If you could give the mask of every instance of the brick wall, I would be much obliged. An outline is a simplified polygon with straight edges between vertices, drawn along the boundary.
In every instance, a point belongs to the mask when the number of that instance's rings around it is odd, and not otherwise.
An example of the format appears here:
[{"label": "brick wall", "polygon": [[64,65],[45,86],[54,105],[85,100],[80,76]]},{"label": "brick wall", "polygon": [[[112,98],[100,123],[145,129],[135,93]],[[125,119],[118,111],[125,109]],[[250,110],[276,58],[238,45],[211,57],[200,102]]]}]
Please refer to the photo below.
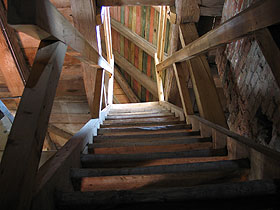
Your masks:
[{"label": "brick wall", "polygon": [[[257,142],[263,144],[280,151],[280,92],[270,68],[265,59],[256,41],[252,35],[227,45],[226,47],[218,49],[216,60],[218,70],[224,89],[224,93],[227,99],[227,107],[230,113],[228,118],[228,122],[230,129],[242,135],[252,138]],[[226,0],[223,13],[222,22],[223,22],[235,15],[249,6],[254,1],[250,0]]]}]

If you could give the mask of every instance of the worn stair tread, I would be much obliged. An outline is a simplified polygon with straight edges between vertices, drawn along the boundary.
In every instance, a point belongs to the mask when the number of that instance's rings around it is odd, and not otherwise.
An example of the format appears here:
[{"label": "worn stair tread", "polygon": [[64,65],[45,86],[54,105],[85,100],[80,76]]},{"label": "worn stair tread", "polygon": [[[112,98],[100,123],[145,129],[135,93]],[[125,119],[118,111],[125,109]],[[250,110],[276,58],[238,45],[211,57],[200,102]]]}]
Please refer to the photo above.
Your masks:
[{"label": "worn stair tread", "polygon": [[114,176],[127,175],[139,175],[160,174],[183,173],[203,172],[221,170],[230,170],[249,169],[250,164],[248,159],[240,159],[238,160],[228,160],[218,161],[206,162],[194,163],[180,164],[170,165],[150,166],[146,167],[128,168],[95,169],[85,169],[75,168],[71,169],[71,178],[76,179],[80,179],[86,177]]},{"label": "worn stair tread", "polygon": [[97,140],[103,140],[116,139],[124,139],[143,138],[151,138],[170,137],[176,137],[195,136],[199,136],[201,132],[197,131],[193,131],[189,129],[180,129],[182,130],[166,131],[156,131],[138,132],[129,133],[122,135],[99,135],[95,137],[94,136],[94,141]]},{"label": "worn stair tread", "polygon": [[140,146],[142,145],[136,146],[135,145],[131,146],[113,147],[94,148],[87,150],[92,154],[123,154],[144,153],[148,153],[155,152],[153,153],[162,152],[177,152],[191,150],[205,149],[209,149],[213,147],[213,146],[212,142],[199,142],[197,143],[192,143],[178,144],[158,145],[146,145]]},{"label": "worn stair tread", "polygon": [[107,116],[114,117],[119,117],[117,116],[124,117],[129,116],[142,115],[153,114],[157,114],[172,113],[168,110],[164,109],[159,109],[161,110],[152,110],[141,112],[134,112],[130,113],[132,112],[126,113],[111,113],[109,112]]},{"label": "worn stair tread", "polygon": [[149,118],[158,117],[156,118],[163,117],[167,117],[174,116],[172,117],[176,116],[172,113],[168,112],[164,113],[161,113],[147,114],[129,115],[125,115],[125,116],[120,115],[116,116],[112,116],[108,115],[106,118],[106,120],[113,120],[130,119],[140,119]]},{"label": "worn stair tread", "polygon": [[204,142],[212,142],[212,138],[203,138],[199,137],[201,138],[196,138],[178,139],[173,140],[165,139],[157,140],[147,139],[151,141],[137,142],[108,142],[104,141],[99,143],[90,144],[89,147],[89,149],[99,148],[103,148],[122,147],[131,147],[136,146],[134,147],[141,146],[158,146],[163,145],[182,144],[203,143]]},{"label": "worn stair tread", "polygon": [[184,121],[180,121],[178,117],[177,120],[167,120],[163,121],[149,122],[135,122],[127,123],[129,122],[109,124],[103,124],[99,126],[102,128],[112,128],[129,127],[135,127],[152,126],[168,126],[173,125],[186,123]]},{"label": "worn stair tread", "polygon": [[[184,129],[165,130],[155,130],[151,128],[151,129],[140,130],[136,131],[124,132],[115,132],[102,134],[98,134],[98,137],[104,137],[121,136],[138,135],[155,134],[174,134],[188,132],[192,132],[192,130],[191,129],[187,129],[183,128]],[[196,133],[199,133],[198,135],[201,133],[198,132]]]},{"label": "worn stair tread", "polygon": [[119,114],[126,113],[143,112],[156,111],[154,110],[158,111],[167,110],[161,106],[157,105],[148,107],[144,107],[128,108],[130,107],[124,108],[114,108],[110,109],[109,113],[114,113],[112,114],[119,113]]},{"label": "worn stair tread", "polygon": [[184,123],[182,124],[169,125],[163,126],[148,126],[150,125],[144,126],[130,127],[112,128],[101,128],[98,130],[98,134],[121,133],[131,132],[144,131],[158,131],[163,130],[161,131],[168,130],[186,129],[190,129],[193,127],[190,125],[188,125]]},{"label": "worn stair tread", "polygon": [[82,178],[80,185],[77,185],[77,189],[83,191],[97,191],[120,190],[128,190],[145,189],[149,189],[170,187],[188,187],[198,185],[216,183],[239,181],[246,179],[248,175],[248,170],[242,169],[238,169],[236,170],[225,170],[205,171],[201,171],[190,173],[181,173],[161,174],[139,175],[128,175],[114,176],[92,177],[88,177]]},{"label": "worn stair tread", "polygon": [[89,154],[81,155],[81,161],[82,167],[87,168],[93,167],[96,168],[111,167],[134,166],[147,164],[151,164],[154,162],[164,160],[170,160],[170,163],[174,159],[200,158],[207,158],[212,157],[227,156],[227,148],[221,149],[213,149],[197,150],[182,152],[175,152],[155,153],[133,154]]},{"label": "worn stair tread", "polygon": [[130,123],[137,123],[154,122],[158,122],[173,121],[177,121],[180,119],[174,116],[167,116],[165,117],[160,117],[148,118],[130,119],[126,119],[110,120],[105,120],[103,123],[103,125],[113,124]]},{"label": "worn stair tread", "polygon": [[62,210],[65,209],[115,209],[123,210],[134,209],[154,209],[159,208],[164,210],[174,208],[181,210],[186,209],[259,209],[279,208],[280,203],[279,195],[280,187],[279,180],[255,180],[253,181],[237,182],[206,185],[191,187],[165,188],[158,189],[117,191],[97,192],[60,192],[56,194],[58,207]]},{"label": "worn stair tread", "polygon": [[[205,138],[198,135],[193,135],[187,136],[159,136],[147,137],[139,136],[141,137],[136,136],[129,138],[128,137],[124,138],[114,138],[116,139],[110,138],[103,138],[99,139],[95,138],[94,141],[94,143],[107,143],[126,142],[130,143],[147,142],[168,141],[168,140],[172,141],[179,140],[198,139],[198,141],[203,138]],[[208,138],[210,138],[209,136]]]}]

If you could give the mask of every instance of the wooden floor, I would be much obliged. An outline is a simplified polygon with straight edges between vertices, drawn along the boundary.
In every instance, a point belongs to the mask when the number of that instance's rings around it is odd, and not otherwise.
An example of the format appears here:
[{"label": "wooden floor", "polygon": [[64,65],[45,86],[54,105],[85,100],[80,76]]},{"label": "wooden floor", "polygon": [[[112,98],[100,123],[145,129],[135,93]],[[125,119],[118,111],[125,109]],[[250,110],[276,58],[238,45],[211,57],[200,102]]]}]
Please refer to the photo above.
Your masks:
[{"label": "wooden floor", "polygon": [[[196,200],[207,200],[214,205],[213,199],[221,199],[221,204],[226,203],[223,194],[228,193],[236,199],[236,204],[241,204],[245,196],[250,200],[252,196],[258,196],[260,192],[255,193],[250,186],[262,183],[252,183],[247,181],[250,164],[249,159],[229,160],[226,148],[213,149],[212,137],[202,138],[199,131],[192,131],[191,126],[180,120],[172,113],[155,103],[143,103],[145,104],[116,105],[111,109],[104,123],[98,131],[98,135],[94,139],[94,143],[88,146],[88,154],[81,155],[81,162],[82,168],[73,168],[70,174],[75,192],[61,192],[56,195],[58,200],[57,205],[58,209],[141,209],[145,208],[152,209],[157,208],[170,209],[174,207],[180,209],[186,209],[188,200],[195,206],[199,206],[203,209],[210,209],[206,206],[202,207]],[[224,209],[223,205],[216,205],[217,209]],[[193,207],[188,209],[197,209]]]}]

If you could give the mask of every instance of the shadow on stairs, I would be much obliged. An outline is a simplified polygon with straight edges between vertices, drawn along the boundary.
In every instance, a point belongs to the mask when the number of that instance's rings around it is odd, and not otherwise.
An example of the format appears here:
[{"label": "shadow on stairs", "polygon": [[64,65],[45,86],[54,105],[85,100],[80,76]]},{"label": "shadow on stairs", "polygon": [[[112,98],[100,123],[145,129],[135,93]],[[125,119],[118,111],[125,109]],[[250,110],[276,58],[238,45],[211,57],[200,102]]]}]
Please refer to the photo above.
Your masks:
[{"label": "shadow on stairs", "polygon": [[88,154],[81,154],[81,168],[72,168],[70,174],[75,192],[56,192],[57,209],[144,209],[169,209],[173,208],[180,209],[273,209],[277,204],[278,200],[279,183],[269,180],[248,181],[250,163],[248,159],[229,160],[226,148],[214,149],[211,137],[201,137],[199,131],[192,131],[191,125],[188,125],[166,109],[153,103],[139,105],[135,104],[129,105],[114,105],[103,124],[98,131],[98,135],[94,137],[93,144],[88,146]]}]

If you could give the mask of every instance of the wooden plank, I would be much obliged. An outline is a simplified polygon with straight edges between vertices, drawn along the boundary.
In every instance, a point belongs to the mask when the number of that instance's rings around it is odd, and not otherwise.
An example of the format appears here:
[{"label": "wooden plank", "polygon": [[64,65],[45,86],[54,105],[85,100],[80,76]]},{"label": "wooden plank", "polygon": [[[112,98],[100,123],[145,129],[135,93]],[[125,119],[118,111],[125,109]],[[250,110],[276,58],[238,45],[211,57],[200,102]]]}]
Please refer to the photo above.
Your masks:
[{"label": "wooden plank", "polygon": [[[195,95],[200,115],[204,118],[212,122],[220,125],[227,128],[227,124],[221,103],[220,104],[219,96],[216,89],[208,62],[207,61],[206,56],[202,55],[187,61],[188,69],[190,73]],[[198,38],[198,34],[195,24],[189,23],[191,24],[181,24],[180,26],[181,38],[181,42],[183,46]]]},{"label": "wooden plank", "polygon": [[67,131],[61,129],[54,125],[50,124],[48,126],[48,131],[55,134],[56,135],[57,135],[63,138],[68,140],[73,136],[72,134],[67,132]]},{"label": "wooden plank", "polygon": [[157,98],[157,90],[156,83],[149,77],[145,74],[140,72],[137,68],[128,61],[125,58],[115,51],[114,52],[115,60],[116,64],[122,68],[124,70],[132,77],[137,81]]},{"label": "wooden plank", "polygon": [[[278,9],[280,6],[280,2],[273,0],[266,0],[264,1],[260,1],[252,5],[247,9],[225,22],[217,28],[212,30],[200,38],[194,41],[186,46],[182,49],[178,51],[158,65],[158,69],[161,70],[165,69],[174,63],[179,62],[184,60],[188,60],[209,50],[231,42],[242,37],[247,35],[255,31],[280,22],[280,15]],[[238,28],[240,30],[235,30]]]},{"label": "wooden plank", "polygon": [[28,34],[40,40],[51,37],[51,36],[65,43],[71,47],[73,51],[68,50],[67,54],[72,56],[95,67],[103,68],[112,73],[112,68],[108,62],[101,56],[99,54],[97,49],[89,43],[85,37],[75,28],[72,25],[55,7],[50,1],[46,0],[33,0],[26,3],[19,0],[8,0],[8,4],[9,8],[8,13],[8,23],[17,30]]},{"label": "wooden plank", "polygon": [[61,71],[67,47],[64,43],[57,41],[42,41],[38,50],[33,67],[23,94],[8,140],[1,163],[0,168],[2,172],[0,176],[1,190],[0,188],[1,200],[1,206],[5,209],[29,209],[31,202],[33,187],[35,183],[34,181],[37,173],[43,143],[47,129],[47,124],[50,114],[60,73]]},{"label": "wooden plank", "polygon": [[216,171],[204,171],[192,173],[164,174],[140,175],[113,176],[99,177],[87,177],[82,179],[81,188],[81,192],[94,191],[99,191],[122,190],[135,190],[141,188],[142,190],[153,189],[179,187],[189,187],[199,185],[220,183],[222,179],[225,182],[237,181],[241,181],[244,175],[246,175],[246,171],[238,169],[236,170],[223,170],[219,169]]},{"label": "wooden plank", "polygon": [[115,154],[111,155],[107,154],[103,155],[94,155],[90,154],[81,156],[81,161],[83,168],[118,168],[127,167],[148,166],[169,164],[177,164],[197,162],[207,162],[206,160],[209,158],[214,158],[223,156],[226,157],[227,153],[225,149],[214,150],[212,149],[208,149],[206,150],[195,150],[183,152],[169,152],[165,153],[131,154]]},{"label": "wooden plank", "polygon": [[258,180],[241,182],[225,183],[182,188],[172,188],[162,189],[138,190],[99,192],[74,192],[59,194],[58,197],[60,208],[71,210],[79,208],[87,209],[90,208],[100,208],[100,206],[106,206],[106,208],[117,208],[141,210],[147,208],[147,206],[151,209],[161,209],[166,210],[175,208],[178,209],[217,209],[221,210],[229,208],[229,202],[232,209],[237,209],[244,208],[249,209],[251,208],[256,209],[277,208],[279,204],[278,192],[279,188],[279,180],[273,180]]},{"label": "wooden plank", "polygon": [[121,74],[117,68],[115,67],[114,71],[114,75],[116,80],[126,95],[130,101],[130,102],[135,103],[139,103],[140,101],[139,99],[135,94],[131,88],[128,84],[124,77]]},{"label": "wooden plank", "polygon": [[[10,53],[14,60],[14,64],[16,67],[18,71],[18,73],[22,80],[22,83],[25,85],[30,73],[30,70],[25,60],[24,56],[20,47],[16,32],[9,25],[8,27],[7,18],[7,12],[2,2],[0,4],[0,15],[2,32],[7,42],[7,44],[11,52]],[[16,88],[18,85],[22,94],[23,88],[19,86],[21,85],[18,78],[19,83],[15,83],[13,84]],[[2,66],[3,66],[5,62],[1,62]],[[14,87],[8,87],[12,89]],[[5,66],[3,68],[6,70]],[[14,76],[12,76],[16,78],[18,77]],[[10,75],[11,79],[12,75]],[[11,93],[15,93],[17,92],[13,92]],[[5,52],[8,53],[8,52],[9,51]],[[8,63],[7,60],[6,63]]]},{"label": "wooden plank", "polygon": [[161,126],[172,125],[181,124],[184,122],[182,121],[172,121],[166,120],[162,122],[151,122],[135,123],[118,124],[106,125],[101,125],[101,128],[115,128],[128,127],[132,128],[130,127],[136,128],[134,127],[151,126]]},{"label": "wooden plank", "polygon": [[97,1],[97,5],[98,7],[105,6],[164,6],[162,5],[170,6],[174,6],[175,2],[175,0],[136,0],[138,1],[132,0],[99,0]]},{"label": "wooden plank", "polygon": [[181,102],[183,107],[184,113],[187,119],[188,114],[189,115],[194,115],[192,102],[191,100],[189,91],[187,85],[187,77],[185,71],[186,73],[187,69],[183,69],[183,67],[181,63],[176,63],[172,65],[174,66],[173,67],[177,82],[177,84],[179,91],[181,99]]},{"label": "wooden plank", "polygon": [[272,36],[270,32],[267,28],[264,28],[264,29],[257,31],[254,34],[262,52],[271,69],[277,83],[280,88],[280,65],[279,61],[280,57],[280,51]]}]

